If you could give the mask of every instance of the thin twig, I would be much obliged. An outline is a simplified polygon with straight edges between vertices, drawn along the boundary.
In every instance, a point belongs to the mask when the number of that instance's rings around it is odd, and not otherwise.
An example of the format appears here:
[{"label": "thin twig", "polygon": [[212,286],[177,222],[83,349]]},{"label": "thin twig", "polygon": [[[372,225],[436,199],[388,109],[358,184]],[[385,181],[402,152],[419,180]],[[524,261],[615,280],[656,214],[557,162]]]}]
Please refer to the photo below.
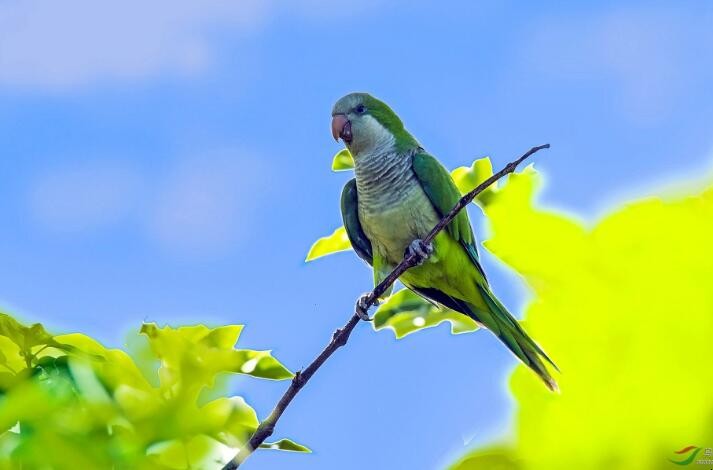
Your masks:
[{"label": "thin twig", "polygon": [[[335,331],[330,342],[314,361],[303,370],[296,373],[290,385],[268,417],[262,421],[246,445],[242,447],[233,460],[224,466],[222,470],[234,470],[252,454],[268,437],[272,435],[276,424],[287,407],[312,376],[337,349],[346,344],[351,333],[361,319],[355,313],[343,327]],[[549,143],[532,148],[515,161],[509,163],[502,169],[487,179],[471,191],[462,197],[449,213],[445,215],[423,240],[425,244],[431,243],[435,238],[457,215],[464,208],[481,192],[504,176],[513,172],[519,164],[540,150],[550,148]],[[365,299],[367,309],[375,304],[376,302],[405,271],[417,264],[419,256],[410,252],[384,280],[375,287]]]}]

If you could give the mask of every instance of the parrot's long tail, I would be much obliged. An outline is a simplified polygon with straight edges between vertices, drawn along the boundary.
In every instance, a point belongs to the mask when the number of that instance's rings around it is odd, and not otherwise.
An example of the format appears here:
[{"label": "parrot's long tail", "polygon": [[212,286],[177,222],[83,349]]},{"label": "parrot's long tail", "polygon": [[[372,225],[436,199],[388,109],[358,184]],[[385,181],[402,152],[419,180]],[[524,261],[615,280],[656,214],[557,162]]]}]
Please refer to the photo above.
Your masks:
[{"label": "parrot's long tail", "polygon": [[469,316],[493,332],[521,361],[535,372],[544,382],[551,391],[558,391],[557,383],[550,374],[545,365],[543,359],[559,372],[556,365],[524,330],[517,320],[507,310],[488,288],[479,286],[483,298],[488,307],[488,311],[484,311],[469,304]]}]

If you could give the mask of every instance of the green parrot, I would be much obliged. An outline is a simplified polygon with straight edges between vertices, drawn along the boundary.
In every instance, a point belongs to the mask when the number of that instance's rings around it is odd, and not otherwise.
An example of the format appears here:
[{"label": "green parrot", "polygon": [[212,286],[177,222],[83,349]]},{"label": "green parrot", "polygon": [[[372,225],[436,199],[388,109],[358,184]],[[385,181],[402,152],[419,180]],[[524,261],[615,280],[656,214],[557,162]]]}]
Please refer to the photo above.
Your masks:
[{"label": "green parrot", "polygon": [[[415,254],[420,263],[407,271],[399,278],[405,286],[429,301],[444,306],[468,316],[497,336],[517,357],[540,377],[550,390],[557,391],[557,385],[542,360],[547,362],[557,371],[556,365],[530,337],[492,292],[480,263],[474,235],[467,212],[463,210],[434,240],[432,244],[426,245],[422,240],[441,218],[455,206],[461,196],[449,173],[438,160],[426,152],[388,105],[366,93],[351,93],[338,100],[332,110],[332,135],[338,141],[340,137],[354,158],[356,176],[345,185],[341,198],[341,212],[348,237],[356,253],[373,268],[375,285],[381,282],[402,260],[406,254]],[[358,300],[356,310],[361,318],[369,319],[365,302],[366,294]]]}]

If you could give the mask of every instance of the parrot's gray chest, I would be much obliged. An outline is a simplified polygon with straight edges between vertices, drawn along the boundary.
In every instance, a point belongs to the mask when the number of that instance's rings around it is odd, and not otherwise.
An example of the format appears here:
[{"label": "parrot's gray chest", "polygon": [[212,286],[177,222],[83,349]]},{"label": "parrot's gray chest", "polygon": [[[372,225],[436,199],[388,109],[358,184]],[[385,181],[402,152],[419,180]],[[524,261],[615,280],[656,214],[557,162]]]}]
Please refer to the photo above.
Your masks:
[{"label": "parrot's gray chest", "polygon": [[400,262],[408,245],[415,239],[424,237],[438,221],[438,217],[430,201],[421,186],[412,169],[410,156],[397,156],[387,157],[381,156],[368,166],[369,160],[363,159],[357,163],[356,171],[358,198],[358,214],[363,230],[371,242],[374,250],[393,264]]}]

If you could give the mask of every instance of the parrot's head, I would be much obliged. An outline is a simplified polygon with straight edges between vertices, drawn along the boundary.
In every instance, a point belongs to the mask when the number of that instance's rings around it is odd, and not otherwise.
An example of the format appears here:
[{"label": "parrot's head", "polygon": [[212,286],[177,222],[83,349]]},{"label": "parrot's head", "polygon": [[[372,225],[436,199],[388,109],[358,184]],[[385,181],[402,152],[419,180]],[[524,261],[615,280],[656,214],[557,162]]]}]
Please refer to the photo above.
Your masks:
[{"label": "parrot's head", "polygon": [[333,137],[337,140],[341,138],[356,160],[362,154],[371,153],[376,150],[381,150],[385,153],[394,149],[400,151],[407,150],[408,146],[418,147],[418,143],[405,129],[401,120],[390,107],[378,99],[366,93],[351,93],[338,100],[333,107],[331,128]]}]

